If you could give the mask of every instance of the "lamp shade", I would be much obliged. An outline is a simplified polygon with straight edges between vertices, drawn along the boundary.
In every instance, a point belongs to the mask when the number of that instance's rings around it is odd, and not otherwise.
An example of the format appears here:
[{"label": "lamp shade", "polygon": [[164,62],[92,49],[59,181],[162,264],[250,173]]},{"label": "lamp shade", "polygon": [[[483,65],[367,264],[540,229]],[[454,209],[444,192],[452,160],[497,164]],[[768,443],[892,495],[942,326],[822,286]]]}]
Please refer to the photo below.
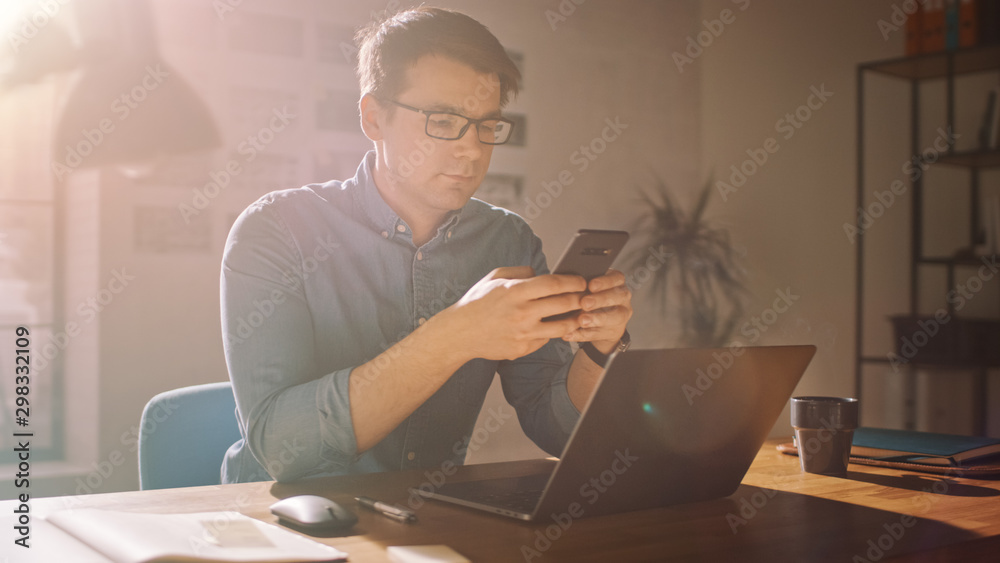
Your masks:
[{"label": "lamp shade", "polygon": [[160,157],[214,148],[220,145],[220,135],[210,112],[190,85],[167,63],[158,57],[146,59],[125,58],[83,68],[66,99],[54,138],[54,160],[69,169],[138,163]]}]

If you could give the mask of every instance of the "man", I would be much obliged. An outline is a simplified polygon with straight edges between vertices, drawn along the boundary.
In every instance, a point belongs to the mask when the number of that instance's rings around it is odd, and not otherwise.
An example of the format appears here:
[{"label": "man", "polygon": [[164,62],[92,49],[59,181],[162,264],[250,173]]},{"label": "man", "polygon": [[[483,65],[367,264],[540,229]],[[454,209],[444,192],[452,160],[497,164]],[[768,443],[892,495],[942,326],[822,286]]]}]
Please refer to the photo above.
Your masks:
[{"label": "man", "polygon": [[[632,310],[623,274],[613,271],[588,283],[578,276],[549,275],[540,241],[519,216],[471,198],[487,172],[493,147],[507,140],[511,124],[501,118],[501,108],[517,92],[519,73],[495,37],[477,21],[455,12],[421,6],[373,24],[359,33],[360,116],[363,132],[374,144],[353,178],[267,194],[244,211],[230,232],[222,267],[222,311],[226,358],[236,397],[242,438],[228,450],[222,469],[223,482],[275,479],[283,481],[309,476],[408,469],[462,463],[480,407],[496,372],[526,434],[548,453],[559,455],[598,379],[607,355],[620,345]],[[583,312],[568,319],[542,322],[543,317],[579,309]],[[589,342],[588,349],[572,354],[569,342]]]}]

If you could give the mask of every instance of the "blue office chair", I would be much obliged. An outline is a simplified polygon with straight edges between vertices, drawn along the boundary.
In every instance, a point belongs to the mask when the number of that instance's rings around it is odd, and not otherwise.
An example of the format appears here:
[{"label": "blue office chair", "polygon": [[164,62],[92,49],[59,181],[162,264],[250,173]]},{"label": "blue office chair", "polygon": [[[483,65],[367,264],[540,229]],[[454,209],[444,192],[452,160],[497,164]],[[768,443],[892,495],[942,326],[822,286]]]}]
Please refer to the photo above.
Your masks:
[{"label": "blue office chair", "polygon": [[227,449],[240,438],[235,412],[235,401],[231,383],[227,381],[186,387],[163,392],[152,398],[144,408],[141,418],[138,454],[140,489],[145,490],[219,484],[222,460]]}]

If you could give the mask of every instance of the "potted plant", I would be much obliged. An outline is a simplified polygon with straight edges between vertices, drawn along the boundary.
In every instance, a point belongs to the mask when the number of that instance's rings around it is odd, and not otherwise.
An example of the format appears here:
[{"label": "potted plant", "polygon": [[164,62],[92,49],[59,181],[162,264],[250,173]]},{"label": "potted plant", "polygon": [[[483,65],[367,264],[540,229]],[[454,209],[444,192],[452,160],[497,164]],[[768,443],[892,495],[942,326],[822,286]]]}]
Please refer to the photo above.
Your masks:
[{"label": "potted plant", "polygon": [[680,346],[703,347],[721,347],[728,343],[744,312],[744,303],[748,294],[745,283],[746,271],[742,264],[742,254],[733,245],[726,229],[715,226],[704,217],[712,191],[711,179],[703,186],[692,209],[687,211],[677,204],[665,183],[656,178],[651,190],[641,190],[645,210],[631,229],[641,246],[629,253],[625,260],[633,273],[633,289],[649,290],[658,304],[658,311],[665,318],[676,318],[680,331],[677,341]]}]

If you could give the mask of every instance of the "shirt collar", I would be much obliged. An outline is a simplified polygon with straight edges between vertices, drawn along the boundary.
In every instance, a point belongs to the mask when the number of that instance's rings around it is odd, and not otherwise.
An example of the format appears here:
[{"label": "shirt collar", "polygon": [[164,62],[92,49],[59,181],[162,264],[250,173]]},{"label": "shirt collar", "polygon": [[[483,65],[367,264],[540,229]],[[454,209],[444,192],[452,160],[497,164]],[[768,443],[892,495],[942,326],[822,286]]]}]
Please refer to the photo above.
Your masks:
[{"label": "shirt collar", "polygon": [[[369,218],[377,230],[386,238],[390,238],[404,234],[411,235],[410,227],[392,209],[384,200],[380,194],[375,183],[373,171],[376,154],[374,150],[370,150],[365,156],[357,172],[355,179],[358,189],[354,191],[356,202]],[[438,236],[447,229],[453,229],[458,223],[462,209],[449,212],[437,232]]]}]

